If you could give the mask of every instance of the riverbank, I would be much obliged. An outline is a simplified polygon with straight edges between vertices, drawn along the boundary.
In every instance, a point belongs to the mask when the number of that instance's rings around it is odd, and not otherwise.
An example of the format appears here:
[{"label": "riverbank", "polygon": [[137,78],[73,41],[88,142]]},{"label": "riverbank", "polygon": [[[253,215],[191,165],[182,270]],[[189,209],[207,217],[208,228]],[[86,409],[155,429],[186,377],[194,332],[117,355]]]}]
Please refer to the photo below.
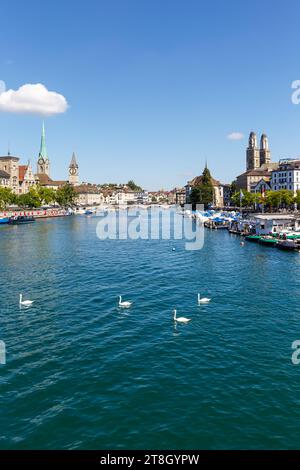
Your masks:
[{"label": "riverbank", "polygon": [[54,209],[50,208],[52,209],[43,209],[21,210],[14,210],[0,211],[0,219],[3,218],[9,218],[23,216],[38,218],[61,217],[63,217],[71,215],[70,211],[65,209]]}]

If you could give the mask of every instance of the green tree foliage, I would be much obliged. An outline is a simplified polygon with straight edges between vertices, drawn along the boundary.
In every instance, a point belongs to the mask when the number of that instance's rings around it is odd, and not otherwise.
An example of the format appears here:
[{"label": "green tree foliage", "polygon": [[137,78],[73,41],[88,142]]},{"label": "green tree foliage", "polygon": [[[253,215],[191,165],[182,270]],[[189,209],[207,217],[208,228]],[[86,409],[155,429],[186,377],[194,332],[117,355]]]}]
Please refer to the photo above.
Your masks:
[{"label": "green tree foliage", "polygon": [[232,195],[236,193],[237,191],[237,185],[236,181],[233,181],[230,186],[231,193]]},{"label": "green tree foliage", "polygon": [[295,201],[294,195],[293,192],[288,190],[282,189],[283,190],[275,191],[267,191],[265,197],[265,203],[270,209],[287,208],[291,206]]},{"label": "green tree foliage", "polygon": [[129,180],[131,181],[128,181],[127,186],[133,191],[142,191],[142,188],[140,186],[136,185],[134,181],[133,180]]},{"label": "green tree foliage", "polygon": [[238,191],[233,194],[232,199],[234,206],[251,207],[260,203],[261,195],[257,193],[251,193],[247,191],[243,191],[243,195],[241,199],[241,195],[240,191]]},{"label": "green tree foliage", "polygon": [[5,209],[8,205],[15,204],[17,199],[17,197],[12,191],[10,188],[0,187],[0,209]]},{"label": "green tree foliage", "polygon": [[296,205],[297,203],[297,207],[299,210],[300,206],[300,191],[297,191],[294,201]]},{"label": "green tree foliage", "polygon": [[202,204],[206,207],[213,202],[213,189],[212,178],[209,170],[206,166],[201,177],[201,184],[197,185],[198,186],[193,187],[190,195],[190,202],[193,204]]},{"label": "green tree foliage", "polygon": [[31,187],[27,193],[17,196],[17,205],[23,208],[27,207],[28,208],[37,208],[41,206],[41,202],[42,202],[39,194],[38,187]]},{"label": "green tree foliage", "polygon": [[36,190],[39,198],[41,202],[41,205],[44,204],[48,205],[56,201],[56,194],[54,189],[53,191],[53,189],[40,186],[38,186]]},{"label": "green tree foliage", "polygon": [[[276,210],[280,208],[289,208],[296,202],[300,204],[300,194],[295,197],[292,191],[282,189],[278,191],[267,191],[264,197],[259,193],[251,193],[243,190],[243,196],[241,202],[242,207],[254,207],[258,204],[263,204],[271,210]],[[232,200],[235,206],[240,206],[240,192],[238,191],[232,196]]]},{"label": "green tree foliage", "polygon": [[77,194],[73,186],[69,184],[65,184],[65,185],[61,187],[56,191],[55,195],[55,199],[58,204],[62,207],[69,207],[74,205]]}]

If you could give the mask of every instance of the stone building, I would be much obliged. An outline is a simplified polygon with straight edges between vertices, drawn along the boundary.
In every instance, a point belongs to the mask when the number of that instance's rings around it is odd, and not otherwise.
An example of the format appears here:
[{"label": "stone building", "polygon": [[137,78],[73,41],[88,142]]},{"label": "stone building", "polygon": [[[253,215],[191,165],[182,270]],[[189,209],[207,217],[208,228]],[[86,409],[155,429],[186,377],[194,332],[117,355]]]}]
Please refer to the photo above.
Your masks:
[{"label": "stone building", "polygon": [[14,193],[17,194],[19,193],[19,160],[21,160],[17,157],[11,156],[9,152],[8,151],[8,155],[0,157],[0,170],[5,172],[5,173],[9,175],[9,182],[8,187],[11,188]]},{"label": "stone building", "polygon": [[34,174],[31,165],[29,161],[27,165],[19,165],[19,194],[24,194],[28,192],[30,188],[31,187],[36,185],[37,183],[37,179]]},{"label": "stone building", "polygon": [[69,183],[73,185],[78,185],[79,183],[79,168],[74,151],[72,157],[69,167]]},{"label": "stone building", "polygon": [[78,185],[74,188],[77,194],[76,203],[77,204],[81,206],[88,206],[99,205],[105,202],[105,199],[103,193],[100,188],[96,185],[90,184],[81,184],[83,185]]},{"label": "stone building", "polygon": [[260,147],[258,149],[256,133],[250,132],[248,146],[246,150],[246,172],[238,176],[236,180],[236,185],[238,190],[244,190],[250,192],[255,192],[255,188],[261,179],[268,182],[271,180],[272,171],[278,167],[278,163],[271,163],[271,153],[269,147],[268,137],[264,134],[262,134],[260,142]]},{"label": "stone building", "polygon": [[6,171],[0,170],[0,187],[4,187],[8,188],[10,184],[10,176]]},{"label": "stone building", "polygon": [[186,201],[186,193],[185,189],[176,189],[176,204],[179,205],[185,205]]}]

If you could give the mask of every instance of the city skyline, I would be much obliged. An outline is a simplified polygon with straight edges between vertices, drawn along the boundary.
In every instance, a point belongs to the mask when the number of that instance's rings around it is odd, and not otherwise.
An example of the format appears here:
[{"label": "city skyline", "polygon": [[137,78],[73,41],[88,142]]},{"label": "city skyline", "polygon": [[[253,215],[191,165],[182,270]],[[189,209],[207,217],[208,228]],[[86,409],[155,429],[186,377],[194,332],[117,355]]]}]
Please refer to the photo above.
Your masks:
[{"label": "city skyline", "polygon": [[[4,22],[0,35],[4,52],[0,79],[6,83],[7,90],[18,90],[26,84],[42,84],[48,90],[56,93],[58,113],[44,119],[41,115],[7,112],[4,107],[0,115],[0,153],[5,154],[8,148],[24,162],[38,158],[41,121],[45,119],[48,149],[54,179],[64,176],[74,150],[78,158],[82,180],[98,183],[134,181],[150,190],[183,186],[189,179],[201,173],[206,161],[214,177],[228,184],[244,171],[244,153],[250,129],[268,135],[274,162],[286,157],[295,158],[300,152],[299,129],[300,107],[292,103],[292,83],[300,77],[296,60],[298,32],[297,17],[300,7],[295,1],[290,2],[293,15],[279,2],[252,2],[251,9],[235,0],[225,4],[204,5],[191,0],[188,7],[181,2],[153,2],[149,5],[134,1],[106,3],[91,1],[85,6],[73,5],[71,22],[67,1],[64,5],[54,2],[39,9],[36,0],[31,0],[25,5],[19,2],[1,7],[4,17],[14,17],[16,31],[13,37],[9,34],[10,22]],[[284,38],[276,33],[288,22]],[[266,20],[272,10],[272,23]]]}]

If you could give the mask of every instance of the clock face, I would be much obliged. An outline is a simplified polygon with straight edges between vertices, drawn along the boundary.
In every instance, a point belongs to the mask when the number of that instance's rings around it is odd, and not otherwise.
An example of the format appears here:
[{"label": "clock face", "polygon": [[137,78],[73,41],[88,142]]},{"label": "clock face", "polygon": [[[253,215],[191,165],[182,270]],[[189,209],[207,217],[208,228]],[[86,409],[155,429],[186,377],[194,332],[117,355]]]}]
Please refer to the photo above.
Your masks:
[{"label": "clock face", "polygon": [[44,161],[41,157],[38,161],[39,165],[41,165],[45,162]]},{"label": "clock face", "polygon": [[74,176],[78,173],[77,172],[76,168],[70,168],[69,171],[70,175]]}]

